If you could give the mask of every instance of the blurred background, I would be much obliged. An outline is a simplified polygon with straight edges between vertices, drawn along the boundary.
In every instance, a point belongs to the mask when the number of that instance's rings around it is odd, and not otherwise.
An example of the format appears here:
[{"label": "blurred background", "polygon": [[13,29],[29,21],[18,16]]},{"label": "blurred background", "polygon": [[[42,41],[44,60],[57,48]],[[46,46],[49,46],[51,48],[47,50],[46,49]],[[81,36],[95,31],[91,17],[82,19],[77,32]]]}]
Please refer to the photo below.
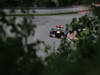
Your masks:
[{"label": "blurred background", "polygon": [[[100,10],[100,0],[0,0],[0,75],[6,75],[4,74],[11,75],[71,75],[75,74],[80,75],[100,75],[100,32]],[[77,35],[78,40],[70,40],[66,38],[60,39],[55,38],[51,38],[49,37],[49,33],[50,29],[60,24],[63,24],[65,28],[66,29],[71,27],[74,30],[83,29],[85,30],[80,31]]]}]

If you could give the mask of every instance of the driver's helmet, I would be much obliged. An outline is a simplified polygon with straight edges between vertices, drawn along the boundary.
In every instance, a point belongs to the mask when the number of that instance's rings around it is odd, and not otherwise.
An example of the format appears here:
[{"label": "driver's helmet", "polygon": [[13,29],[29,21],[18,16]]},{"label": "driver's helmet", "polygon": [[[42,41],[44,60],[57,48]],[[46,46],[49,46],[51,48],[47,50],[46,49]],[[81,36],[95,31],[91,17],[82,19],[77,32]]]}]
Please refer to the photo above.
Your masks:
[{"label": "driver's helmet", "polygon": [[56,25],[56,27],[61,29],[64,28],[64,25],[60,24],[62,25]]}]

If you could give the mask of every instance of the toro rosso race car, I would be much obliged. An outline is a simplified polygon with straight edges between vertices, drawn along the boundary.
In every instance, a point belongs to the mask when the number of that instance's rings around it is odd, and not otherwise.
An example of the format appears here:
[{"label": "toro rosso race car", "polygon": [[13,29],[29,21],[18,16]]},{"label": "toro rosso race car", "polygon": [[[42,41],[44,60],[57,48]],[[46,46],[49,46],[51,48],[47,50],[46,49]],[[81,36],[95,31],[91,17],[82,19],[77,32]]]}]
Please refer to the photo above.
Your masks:
[{"label": "toro rosso race car", "polygon": [[65,26],[61,25],[57,25],[56,28],[52,28],[50,31],[50,35],[49,36],[53,38],[64,38],[65,36],[65,34],[63,28]]},{"label": "toro rosso race car", "polygon": [[66,31],[64,30],[64,26],[63,25],[60,25],[56,26],[56,28],[51,28],[49,36],[52,38],[60,38],[58,39],[62,38],[66,38],[72,40],[77,40],[79,38],[76,37],[77,33],[77,31]]}]

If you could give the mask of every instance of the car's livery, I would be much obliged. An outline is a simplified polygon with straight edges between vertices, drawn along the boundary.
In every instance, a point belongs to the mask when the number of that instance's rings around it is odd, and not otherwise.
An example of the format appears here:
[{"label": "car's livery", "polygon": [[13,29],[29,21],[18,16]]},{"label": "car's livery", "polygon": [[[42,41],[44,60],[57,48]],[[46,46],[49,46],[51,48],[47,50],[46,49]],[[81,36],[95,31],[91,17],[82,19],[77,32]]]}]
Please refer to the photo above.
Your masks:
[{"label": "car's livery", "polygon": [[50,33],[50,35],[49,36],[53,38],[53,37],[56,38],[61,38],[65,37],[65,34],[63,29],[64,27],[64,25],[56,25],[56,28],[51,28]]},{"label": "car's livery", "polygon": [[52,37],[57,38],[63,38],[65,35],[63,30],[59,29],[54,29],[56,30],[51,30],[50,33],[50,37],[51,37],[54,38]]}]

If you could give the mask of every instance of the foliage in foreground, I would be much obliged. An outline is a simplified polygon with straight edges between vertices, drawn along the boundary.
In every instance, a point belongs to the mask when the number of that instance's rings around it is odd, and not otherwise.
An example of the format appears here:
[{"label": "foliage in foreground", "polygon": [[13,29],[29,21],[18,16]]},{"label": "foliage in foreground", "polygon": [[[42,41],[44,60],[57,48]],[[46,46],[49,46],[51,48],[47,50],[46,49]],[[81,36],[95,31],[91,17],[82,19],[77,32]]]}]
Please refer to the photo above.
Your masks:
[{"label": "foliage in foreground", "polygon": [[[36,52],[36,46],[42,41],[37,41],[36,43],[28,44],[27,40],[29,36],[35,37],[34,36],[34,31],[35,25],[32,25],[31,20],[33,19],[30,17],[23,17],[23,20],[21,24],[16,24],[16,21],[17,17],[9,16],[9,20],[2,11],[0,14],[0,56],[0,72],[1,74],[14,75],[42,75],[40,74],[47,75],[66,75],[64,74],[71,75],[75,74],[80,75],[99,75],[100,73],[100,51],[100,32],[99,34],[100,28],[100,24],[98,23],[99,21],[96,17],[88,16],[86,15],[78,19],[74,18],[72,22],[68,25],[68,28],[70,28],[74,30],[76,30],[80,29],[81,31],[78,32],[77,36],[78,40],[74,41],[69,40],[65,38],[61,40],[61,43],[58,49],[56,51],[58,52],[55,52],[49,55],[45,60],[46,66],[44,66],[40,58],[37,57]],[[47,47],[46,47],[45,51],[49,52],[47,51],[51,48]],[[11,35],[12,37],[8,36],[11,34],[6,33],[9,31],[12,35]],[[26,12],[25,10],[24,12]],[[45,67],[45,71],[44,69]],[[28,14],[28,11],[27,12]]]},{"label": "foliage in foreground", "polygon": [[[72,22],[72,23],[68,26],[72,28],[72,30],[76,30],[80,29],[82,31],[79,31],[77,35],[78,39],[79,40],[73,41],[69,40],[65,38],[63,39],[62,40],[60,46],[57,50],[58,50],[57,53],[53,53],[52,55],[47,58],[47,62],[48,64],[46,68],[46,72],[43,73],[46,75],[74,75],[72,74],[79,75],[99,75],[100,73],[100,58],[99,60],[100,56],[100,40],[99,36],[100,38],[99,32],[100,28],[100,24],[98,23],[98,19],[95,17],[85,15],[85,16],[78,18],[80,19],[76,19],[74,18]],[[81,28],[82,26],[82,30]]]},{"label": "foliage in foreground", "polygon": [[[18,21],[20,17],[9,16],[8,18],[6,15],[7,14],[1,11],[0,14],[0,75],[28,75],[40,75],[40,74],[44,67],[42,61],[37,57],[36,52],[36,46],[40,44],[41,42],[42,41],[31,42],[33,43],[28,43],[28,38],[31,37],[29,36],[34,37],[34,32],[35,34],[34,28],[36,27],[32,22],[32,18],[34,17],[21,17],[21,19],[19,23]],[[24,13],[28,13],[28,10],[23,10]]]}]

